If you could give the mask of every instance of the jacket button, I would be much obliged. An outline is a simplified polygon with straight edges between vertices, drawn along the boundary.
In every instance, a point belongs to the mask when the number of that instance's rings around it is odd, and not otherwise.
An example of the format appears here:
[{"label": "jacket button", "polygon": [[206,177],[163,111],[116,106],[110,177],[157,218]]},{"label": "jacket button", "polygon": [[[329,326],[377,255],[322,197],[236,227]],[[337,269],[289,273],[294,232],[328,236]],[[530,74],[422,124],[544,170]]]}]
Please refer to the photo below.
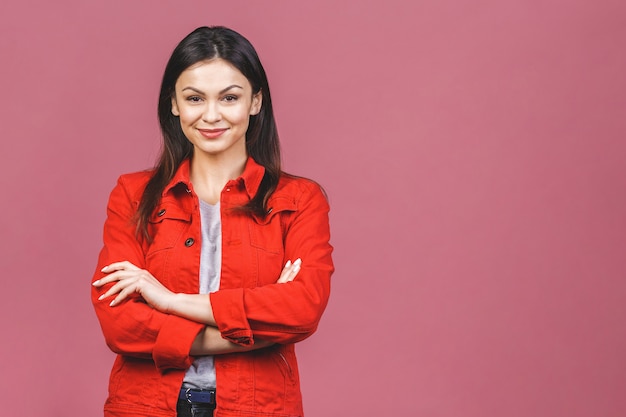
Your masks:
[{"label": "jacket button", "polygon": [[165,209],[161,209],[157,214],[158,218],[159,217],[163,216],[166,212],[166,210]]},{"label": "jacket button", "polygon": [[188,247],[192,246],[194,243],[194,239],[192,238],[187,238],[185,242],[185,246]]}]

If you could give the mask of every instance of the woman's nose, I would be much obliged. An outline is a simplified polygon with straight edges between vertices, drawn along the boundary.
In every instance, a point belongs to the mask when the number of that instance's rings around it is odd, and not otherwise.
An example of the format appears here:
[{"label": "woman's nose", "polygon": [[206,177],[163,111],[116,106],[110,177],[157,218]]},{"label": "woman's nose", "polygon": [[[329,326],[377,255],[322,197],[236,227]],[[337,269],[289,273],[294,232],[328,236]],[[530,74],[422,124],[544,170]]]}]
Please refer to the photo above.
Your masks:
[{"label": "woman's nose", "polygon": [[219,107],[217,103],[214,103],[208,102],[206,106],[205,110],[203,113],[203,121],[204,121],[208,123],[214,123],[221,120],[221,115]]}]

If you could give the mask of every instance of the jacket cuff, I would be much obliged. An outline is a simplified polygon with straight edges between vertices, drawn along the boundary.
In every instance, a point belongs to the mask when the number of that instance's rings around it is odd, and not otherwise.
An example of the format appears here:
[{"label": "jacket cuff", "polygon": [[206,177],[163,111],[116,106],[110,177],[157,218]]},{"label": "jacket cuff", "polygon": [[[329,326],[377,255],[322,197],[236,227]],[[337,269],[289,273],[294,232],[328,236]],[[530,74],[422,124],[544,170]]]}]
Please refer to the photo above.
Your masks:
[{"label": "jacket cuff", "polygon": [[191,346],[195,338],[205,325],[172,315],[168,315],[165,319],[159,332],[155,343],[152,356],[156,366],[161,371],[172,369],[188,369],[191,365],[193,361],[189,354]]},{"label": "jacket cuff", "polygon": [[252,345],[254,344],[252,331],[245,313],[244,298],[244,288],[227,289],[216,292],[210,293],[210,299],[214,317],[218,328],[223,338],[233,343],[244,346]]}]

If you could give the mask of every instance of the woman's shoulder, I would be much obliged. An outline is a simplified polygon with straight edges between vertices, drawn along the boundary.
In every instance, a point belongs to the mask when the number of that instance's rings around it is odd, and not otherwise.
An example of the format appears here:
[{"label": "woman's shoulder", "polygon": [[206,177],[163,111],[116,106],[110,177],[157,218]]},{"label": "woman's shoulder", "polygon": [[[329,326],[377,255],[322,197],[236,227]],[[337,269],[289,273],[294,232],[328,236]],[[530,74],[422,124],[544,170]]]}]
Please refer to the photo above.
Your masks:
[{"label": "woman's shoulder", "polygon": [[314,199],[320,198],[327,199],[326,193],[320,184],[313,180],[308,178],[297,176],[291,174],[283,173],[280,178],[277,187],[272,196],[273,199],[282,198],[288,199],[296,203],[313,198]]},{"label": "woman's shoulder", "polygon": [[126,183],[132,184],[141,183],[146,183],[150,179],[154,172],[153,168],[145,170],[127,173],[121,174],[119,177],[120,180]]},{"label": "woman's shoulder", "polygon": [[132,198],[139,198],[153,174],[155,170],[144,170],[128,173],[126,173],[119,176],[115,189],[121,189]]}]

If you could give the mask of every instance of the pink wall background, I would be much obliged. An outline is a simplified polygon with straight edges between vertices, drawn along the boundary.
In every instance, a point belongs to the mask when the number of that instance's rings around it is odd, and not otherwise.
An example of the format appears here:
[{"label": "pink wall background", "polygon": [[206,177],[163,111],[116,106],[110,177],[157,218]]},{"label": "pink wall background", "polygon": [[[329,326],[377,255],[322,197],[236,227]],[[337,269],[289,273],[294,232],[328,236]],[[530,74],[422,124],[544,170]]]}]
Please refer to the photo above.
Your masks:
[{"label": "pink wall background", "polygon": [[225,24],[251,38],[266,65],[273,91],[287,170],[319,180],[330,194],[336,266],[332,299],[318,333],[299,347],[305,408],[309,417],[431,416],[435,417],[626,416],[626,165],[626,3],[617,0],[515,1],[482,0],[310,2],[274,1],[24,1],[8,0],[0,4],[0,85],[1,165],[0,268],[2,275],[0,310],[0,414],[57,417],[100,416],[113,355],[106,348],[88,298],[90,277],[96,261],[107,196],[119,174],[148,167],[158,151],[156,100],[162,71],[172,47],[190,30],[203,24]]}]

